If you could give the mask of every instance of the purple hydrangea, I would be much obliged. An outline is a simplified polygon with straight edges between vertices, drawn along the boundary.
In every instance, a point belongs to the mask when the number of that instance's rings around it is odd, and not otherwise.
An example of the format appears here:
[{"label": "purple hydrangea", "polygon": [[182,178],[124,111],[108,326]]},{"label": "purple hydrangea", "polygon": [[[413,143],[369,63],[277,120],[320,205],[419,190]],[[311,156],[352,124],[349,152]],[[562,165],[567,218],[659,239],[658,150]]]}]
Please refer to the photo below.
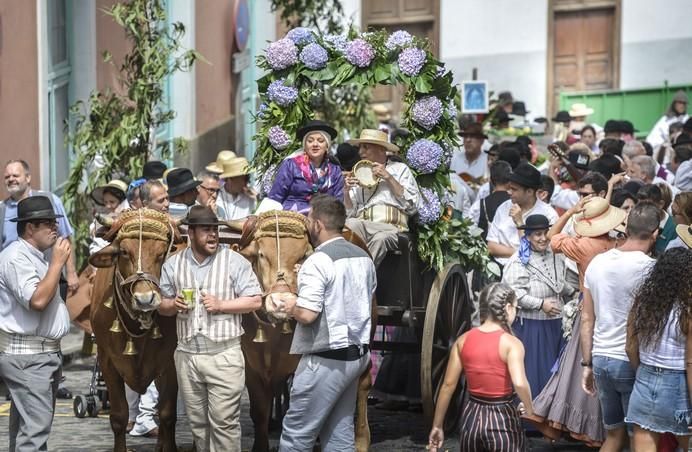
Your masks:
[{"label": "purple hydrangea", "polygon": [[259,109],[257,115],[260,119],[266,119],[268,116],[267,111],[269,108],[267,104],[263,102],[263,103],[260,104]]},{"label": "purple hydrangea", "polygon": [[394,50],[398,48],[404,47],[411,43],[413,38],[411,34],[403,30],[399,30],[392,33],[387,40],[385,46],[389,50]]},{"label": "purple hydrangea", "polygon": [[372,46],[366,41],[362,39],[355,39],[348,44],[345,52],[345,56],[348,61],[355,66],[363,68],[369,66],[375,56],[375,52]]},{"label": "purple hydrangea", "polygon": [[437,222],[440,218],[442,214],[442,204],[437,194],[431,189],[422,186],[420,189],[421,196],[418,208],[418,221],[419,223],[428,225]]},{"label": "purple hydrangea", "polygon": [[298,59],[298,51],[296,46],[292,40],[286,38],[270,43],[265,52],[267,61],[273,70],[282,70],[296,63]]},{"label": "purple hydrangea", "polygon": [[322,68],[326,66],[328,59],[328,53],[322,46],[316,43],[310,43],[304,47],[300,53],[300,60],[309,68],[314,70]]},{"label": "purple hydrangea", "polygon": [[291,143],[291,139],[287,133],[279,126],[271,126],[268,131],[268,138],[271,145],[274,149],[279,150],[283,150],[287,148]]},{"label": "purple hydrangea", "polygon": [[404,49],[399,55],[398,60],[398,66],[402,73],[409,76],[417,76],[425,63],[427,55],[424,50],[413,47]]},{"label": "purple hydrangea", "polygon": [[284,85],[284,79],[279,79],[270,84],[267,90],[268,98],[272,101],[281,106],[288,106],[294,103],[298,97],[298,91],[296,88]]},{"label": "purple hydrangea", "polygon": [[443,150],[443,152],[441,160],[442,165],[448,168],[450,167],[452,158],[454,152],[454,148],[448,143],[444,141],[441,145]]},{"label": "purple hydrangea", "polygon": [[447,112],[450,119],[454,120],[457,118],[458,112],[456,105],[455,105],[453,100],[450,100],[447,106]]},{"label": "purple hydrangea", "polygon": [[433,141],[426,139],[419,139],[412,144],[408,149],[406,158],[411,166],[420,173],[425,174],[431,173],[437,170],[441,163],[443,155],[443,148]]},{"label": "purple hydrangea", "polygon": [[268,168],[264,174],[261,179],[260,188],[261,194],[266,196],[271,190],[275,176],[277,171],[277,165],[273,165]]},{"label": "purple hydrangea", "polygon": [[438,78],[443,76],[445,73],[445,68],[442,66],[438,66],[436,70],[436,75]]},{"label": "purple hydrangea", "polygon": [[342,35],[331,34],[324,36],[323,40],[327,43],[330,44],[332,48],[341,53],[345,52],[348,46],[348,41],[346,37]]},{"label": "purple hydrangea", "polygon": [[427,96],[415,101],[412,110],[412,119],[420,126],[427,130],[431,130],[438,122],[442,114],[443,104],[436,96]]},{"label": "purple hydrangea", "polygon": [[310,43],[315,41],[315,36],[309,28],[301,27],[297,27],[292,29],[287,32],[286,37],[291,40],[297,45],[302,45]]}]

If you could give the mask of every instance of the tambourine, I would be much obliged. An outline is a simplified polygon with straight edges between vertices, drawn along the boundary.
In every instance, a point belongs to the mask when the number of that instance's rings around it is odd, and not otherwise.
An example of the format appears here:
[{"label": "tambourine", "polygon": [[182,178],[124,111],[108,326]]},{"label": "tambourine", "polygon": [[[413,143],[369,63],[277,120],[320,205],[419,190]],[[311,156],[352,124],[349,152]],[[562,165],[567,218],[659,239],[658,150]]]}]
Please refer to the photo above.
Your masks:
[{"label": "tambourine", "polygon": [[354,176],[358,179],[360,185],[366,188],[373,188],[377,186],[381,178],[375,176],[373,173],[373,162],[366,160],[359,160],[353,167],[352,172]]}]

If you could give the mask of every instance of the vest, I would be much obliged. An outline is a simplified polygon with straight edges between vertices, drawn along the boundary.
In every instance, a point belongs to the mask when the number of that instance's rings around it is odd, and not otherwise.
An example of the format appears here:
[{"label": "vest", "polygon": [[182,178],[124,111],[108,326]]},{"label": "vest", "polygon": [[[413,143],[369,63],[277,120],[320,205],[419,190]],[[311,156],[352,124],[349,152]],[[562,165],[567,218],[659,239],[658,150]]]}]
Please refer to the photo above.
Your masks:
[{"label": "vest", "polygon": [[190,263],[187,250],[174,256],[174,266],[175,272],[174,281],[178,293],[184,288],[195,288],[195,306],[186,313],[178,313],[176,324],[178,338],[179,342],[189,342],[196,335],[202,335],[214,342],[223,342],[242,335],[241,316],[237,314],[209,313],[200,301],[202,292],[212,295],[224,300],[228,300],[236,298],[232,276],[231,255],[232,251],[226,248],[218,251],[204,280],[196,281]]}]

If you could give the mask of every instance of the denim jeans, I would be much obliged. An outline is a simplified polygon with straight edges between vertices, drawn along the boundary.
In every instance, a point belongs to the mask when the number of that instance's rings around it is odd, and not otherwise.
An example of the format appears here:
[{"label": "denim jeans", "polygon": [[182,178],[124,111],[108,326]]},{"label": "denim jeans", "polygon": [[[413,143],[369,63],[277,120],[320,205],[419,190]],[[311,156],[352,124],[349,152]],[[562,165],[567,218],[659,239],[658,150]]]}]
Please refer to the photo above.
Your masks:
[{"label": "denim jeans", "polygon": [[602,412],[604,425],[607,430],[624,427],[625,425],[625,418],[628,408],[630,395],[632,391],[635,379],[635,372],[628,361],[602,356],[593,356],[593,371]]}]

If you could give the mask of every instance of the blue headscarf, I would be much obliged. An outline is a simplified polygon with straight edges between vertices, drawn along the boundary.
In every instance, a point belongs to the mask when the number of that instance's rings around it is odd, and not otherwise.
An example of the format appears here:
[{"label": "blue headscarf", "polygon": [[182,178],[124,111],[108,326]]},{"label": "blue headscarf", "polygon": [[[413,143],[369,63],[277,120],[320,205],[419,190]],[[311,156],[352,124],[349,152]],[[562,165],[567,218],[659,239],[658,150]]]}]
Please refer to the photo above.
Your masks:
[{"label": "blue headscarf", "polygon": [[528,239],[527,234],[521,237],[520,242],[518,253],[519,260],[523,265],[527,265],[529,261],[532,252],[531,245]]}]

